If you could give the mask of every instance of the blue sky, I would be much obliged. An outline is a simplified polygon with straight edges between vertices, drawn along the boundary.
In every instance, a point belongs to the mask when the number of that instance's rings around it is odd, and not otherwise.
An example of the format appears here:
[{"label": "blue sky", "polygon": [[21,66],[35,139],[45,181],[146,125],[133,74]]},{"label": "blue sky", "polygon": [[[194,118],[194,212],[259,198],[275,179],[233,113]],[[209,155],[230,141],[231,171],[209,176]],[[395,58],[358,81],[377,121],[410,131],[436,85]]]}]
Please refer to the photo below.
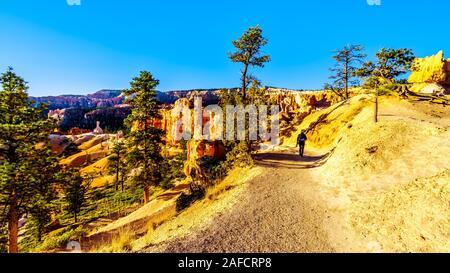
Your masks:
[{"label": "blue sky", "polygon": [[264,50],[272,56],[272,62],[262,69],[252,71],[266,85],[298,89],[310,89],[321,88],[328,78],[332,51],[350,43],[363,44],[370,56],[382,47],[411,47],[418,56],[431,55],[442,49],[450,55],[450,35],[447,35],[450,0],[381,0],[381,6],[369,6],[366,0],[280,0],[276,1],[260,0],[188,0],[81,0],[81,6],[69,6],[66,0],[0,0],[0,70],[4,71],[7,66],[13,66],[17,72],[29,82],[31,95],[85,94],[104,88],[119,89],[127,87],[132,77],[138,74],[140,70],[150,70],[161,82],[159,90],[226,87],[238,86],[240,66],[229,61],[226,53],[233,50],[231,40],[239,37],[247,27],[259,24],[270,41]]}]

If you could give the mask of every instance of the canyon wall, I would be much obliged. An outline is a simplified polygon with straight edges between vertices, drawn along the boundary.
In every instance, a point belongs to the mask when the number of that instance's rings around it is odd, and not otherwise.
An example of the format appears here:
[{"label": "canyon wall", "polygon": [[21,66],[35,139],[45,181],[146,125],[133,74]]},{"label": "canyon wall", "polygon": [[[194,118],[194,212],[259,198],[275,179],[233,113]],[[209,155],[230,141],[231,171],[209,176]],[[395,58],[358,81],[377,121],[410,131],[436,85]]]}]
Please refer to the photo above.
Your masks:
[{"label": "canyon wall", "polygon": [[443,50],[434,55],[429,57],[421,58],[417,58],[414,62],[412,73],[409,78],[408,82],[413,84],[412,91],[423,93],[438,94],[449,93],[450,89],[450,59],[445,60]]},{"label": "canyon wall", "polygon": [[[299,122],[299,120],[314,111],[326,108],[340,101],[340,98],[332,92],[322,91],[311,91],[307,92],[291,91],[270,91],[270,100],[276,102],[280,107],[280,113],[282,122]],[[152,125],[165,131],[165,139],[169,145],[174,145],[176,141],[173,138],[181,138],[182,128],[174,128],[175,122],[180,119],[182,119],[182,113],[179,113],[175,116],[172,115],[172,110],[178,106],[184,106],[192,109],[193,107],[194,96],[188,98],[184,98],[177,101],[171,107],[167,107],[161,111],[162,120],[154,121]],[[204,125],[210,122],[213,117],[209,114],[205,113],[202,119]],[[191,116],[192,126],[190,130],[191,134],[194,131],[193,126],[194,117],[191,111]],[[210,135],[214,136],[215,134],[213,125],[210,129]],[[203,107],[209,104],[207,103],[203,103]]]}]

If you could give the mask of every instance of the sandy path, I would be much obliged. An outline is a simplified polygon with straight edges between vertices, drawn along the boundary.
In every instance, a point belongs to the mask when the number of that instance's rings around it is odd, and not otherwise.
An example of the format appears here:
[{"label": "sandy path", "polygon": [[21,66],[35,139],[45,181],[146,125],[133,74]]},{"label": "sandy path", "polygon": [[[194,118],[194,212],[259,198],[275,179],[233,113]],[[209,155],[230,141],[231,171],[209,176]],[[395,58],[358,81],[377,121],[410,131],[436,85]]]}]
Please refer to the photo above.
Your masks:
[{"label": "sandy path", "polygon": [[317,187],[310,174],[310,169],[319,166],[322,158],[308,154],[302,159],[296,155],[294,150],[290,152],[281,153],[262,154],[257,157],[257,164],[264,168],[262,175],[251,181],[246,192],[239,203],[234,206],[232,210],[216,217],[210,225],[186,238],[179,239],[149,248],[143,251],[156,252],[259,252],[331,252],[335,251],[329,245],[327,236],[322,227],[325,219],[331,217],[315,191]]}]

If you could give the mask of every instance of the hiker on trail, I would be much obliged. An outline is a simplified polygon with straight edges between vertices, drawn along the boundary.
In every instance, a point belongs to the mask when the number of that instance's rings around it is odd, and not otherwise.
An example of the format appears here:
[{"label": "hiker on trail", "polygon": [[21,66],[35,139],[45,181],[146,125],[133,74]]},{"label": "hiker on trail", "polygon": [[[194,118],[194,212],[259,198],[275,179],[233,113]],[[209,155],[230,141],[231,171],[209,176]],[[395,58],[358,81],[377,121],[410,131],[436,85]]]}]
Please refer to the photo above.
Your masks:
[{"label": "hiker on trail", "polygon": [[304,130],[302,130],[302,132],[298,135],[297,139],[297,143],[296,148],[298,145],[299,149],[299,155],[303,158],[305,145],[307,138],[307,137]]}]

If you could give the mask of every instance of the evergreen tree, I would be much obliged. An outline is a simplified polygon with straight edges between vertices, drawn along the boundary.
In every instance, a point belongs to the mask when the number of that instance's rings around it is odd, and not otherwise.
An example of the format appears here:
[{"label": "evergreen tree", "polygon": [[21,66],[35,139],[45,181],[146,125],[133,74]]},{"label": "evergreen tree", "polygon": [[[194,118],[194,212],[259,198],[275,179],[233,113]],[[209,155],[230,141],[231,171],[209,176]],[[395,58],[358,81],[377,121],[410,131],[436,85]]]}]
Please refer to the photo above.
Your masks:
[{"label": "evergreen tree", "polygon": [[85,183],[83,178],[80,174],[78,170],[75,169],[71,170],[67,170],[66,173],[65,180],[63,185],[64,189],[65,197],[67,204],[67,211],[74,216],[74,222],[77,223],[78,221],[78,216],[81,210],[85,203],[86,199],[86,194],[89,188],[90,182]]},{"label": "evergreen tree", "polygon": [[412,68],[415,57],[411,49],[401,48],[403,49],[387,49],[383,48],[378,52],[376,54],[376,63],[369,61],[364,64],[361,68],[355,71],[355,75],[365,80],[364,85],[367,87],[372,89],[375,99],[375,105],[374,118],[375,122],[378,122],[378,116],[379,106],[378,101],[380,96],[386,93],[386,88],[381,88],[385,85],[394,84],[399,81],[398,77],[408,72]]},{"label": "evergreen tree", "polygon": [[[245,131],[246,141],[236,141],[222,140],[227,150],[227,159],[223,165],[224,169],[229,170],[236,166],[240,166],[245,165],[250,166],[253,164],[253,160],[251,156],[251,151],[252,145],[259,141],[250,141],[249,132],[249,123],[246,123]],[[248,89],[246,102],[257,107],[259,112],[258,106],[263,105],[272,105],[278,103],[271,99],[270,95],[256,78],[252,78],[251,84]],[[233,92],[226,90],[221,90],[219,105],[224,108],[227,105],[236,105],[243,104],[243,97],[242,93]],[[227,118],[235,118],[225,116],[223,127],[226,131]]]},{"label": "evergreen tree", "polygon": [[232,62],[240,63],[244,64],[243,65],[241,80],[241,88],[244,102],[246,98],[246,90],[252,79],[252,78],[248,76],[248,72],[249,66],[264,67],[265,63],[270,61],[270,56],[266,55],[261,55],[261,48],[267,44],[268,40],[262,36],[262,29],[258,26],[254,27],[250,27],[246,32],[245,31],[239,39],[232,42],[237,51],[229,54],[229,58],[230,58]]},{"label": "evergreen tree", "polygon": [[363,59],[367,56],[363,52],[363,47],[360,45],[347,45],[342,49],[336,52],[333,58],[336,62],[334,67],[329,70],[334,74],[329,78],[333,80],[333,84],[327,85],[326,89],[330,89],[344,99],[349,99],[349,86],[358,83],[354,80],[355,76],[355,71],[359,68],[355,65],[360,65],[363,63]]},{"label": "evergreen tree", "polygon": [[31,217],[31,221],[35,229],[35,236],[37,241],[40,242],[45,231],[45,229],[51,221],[51,214],[55,207],[54,202],[56,199],[55,185],[59,183],[61,178],[64,174],[61,170],[58,160],[51,149],[50,145],[46,145],[41,147],[35,155],[36,160],[29,162],[29,167],[31,179],[34,183],[35,190],[31,200],[32,205],[29,210]]},{"label": "evergreen tree", "polygon": [[18,252],[18,221],[23,214],[29,211],[34,205],[34,197],[39,195],[39,184],[33,175],[38,172],[36,162],[42,159],[39,157],[40,143],[48,143],[49,139],[49,135],[55,127],[55,122],[44,117],[43,108],[35,108],[31,107],[32,103],[29,99],[27,92],[28,87],[26,82],[20,77],[16,75],[12,68],[8,68],[6,72],[0,75],[1,90],[0,93],[0,160],[2,164],[0,166],[0,205],[2,208],[0,218],[0,225],[6,223],[8,227],[8,250],[13,253]]},{"label": "evergreen tree", "polygon": [[355,75],[365,80],[365,85],[369,87],[375,87],[384,84],[394,84],[398,79],[398,77],[408,72],[412,67],[415,57],[411,49],[401,48],[403,49],[387,49],[383,48],[378,52],[376,54],[376,62],[369,61],[363,64],[363,66],[355,71]]},{"label": "evergreen tree", "polygon": [[162,135],[163,131],[153,126],[154,122],[161,118],[159,112],[160,108],[156,96],[156,88],[160,81],[153,78],[150,72],[145,71],[140,73],[140,76],[133,79],[130,89],[124,91],[125,95],[130,96],[128,101],[132,108],[132,114],[125,120],[130,130],[128,138],[128,151],[127,162],[130,169],[135,170],[133,179],[136,183],[144,188],[144,202],[148,203],[150,195],[150,187],[159,185],[162,176],[159,164],[163,159],[161,153]]},{"label": "evergreen tree", "polygon": [[124,142],[119,139],[118,138],[112,148],[112,154],[109,158],[109,173],[115,176],[115,188],[117,192],[119,185],[121,185],[121,190],[124,191],[124,180],[123,176],[124,172],[124,166],[123,168],[124,162],[125,152],[126,150]]}]

